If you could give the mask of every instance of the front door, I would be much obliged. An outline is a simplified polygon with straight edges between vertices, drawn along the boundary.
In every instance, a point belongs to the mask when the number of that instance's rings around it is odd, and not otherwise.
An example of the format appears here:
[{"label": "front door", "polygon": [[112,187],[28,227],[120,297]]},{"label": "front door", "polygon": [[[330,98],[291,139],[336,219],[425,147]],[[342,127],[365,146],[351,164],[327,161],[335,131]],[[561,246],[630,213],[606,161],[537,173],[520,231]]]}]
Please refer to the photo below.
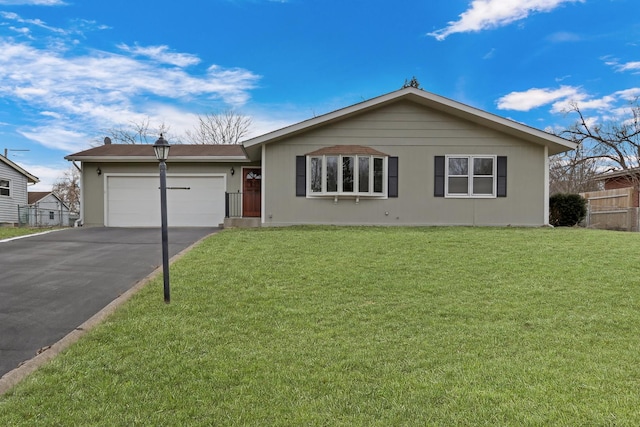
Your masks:
[{"label": "front door", "polygon": [[260,217],[261,213],[261,168],[243,168],[243,217]]}]

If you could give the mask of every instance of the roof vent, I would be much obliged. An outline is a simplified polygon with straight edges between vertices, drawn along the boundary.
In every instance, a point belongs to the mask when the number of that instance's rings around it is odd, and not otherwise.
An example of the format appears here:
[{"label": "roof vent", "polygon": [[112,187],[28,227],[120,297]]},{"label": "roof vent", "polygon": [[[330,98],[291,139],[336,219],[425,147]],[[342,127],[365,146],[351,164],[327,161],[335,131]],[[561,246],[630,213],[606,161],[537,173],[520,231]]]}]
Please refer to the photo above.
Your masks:
[{"label": "roof vent", "polygon": [[104,138],[104,144],[106,145],[110,145],[112,142],[110,138],[110,136],[109,138],[108,136]]}]

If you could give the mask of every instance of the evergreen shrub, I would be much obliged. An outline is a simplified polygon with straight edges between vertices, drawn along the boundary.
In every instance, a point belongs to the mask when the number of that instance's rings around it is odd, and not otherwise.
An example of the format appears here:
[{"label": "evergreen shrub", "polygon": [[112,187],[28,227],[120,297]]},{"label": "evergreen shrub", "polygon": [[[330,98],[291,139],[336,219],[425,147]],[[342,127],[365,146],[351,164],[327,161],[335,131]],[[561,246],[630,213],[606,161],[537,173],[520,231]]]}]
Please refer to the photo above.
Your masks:
[{"label": "evergreen shrub", "polygon": [[574,226],[576,225],[585,218],[587,211],[587,200],[578,194],[567,194],[559,193],[550,197],[550,204],[549,202],[550,214],[549,223],[554,226]]}]

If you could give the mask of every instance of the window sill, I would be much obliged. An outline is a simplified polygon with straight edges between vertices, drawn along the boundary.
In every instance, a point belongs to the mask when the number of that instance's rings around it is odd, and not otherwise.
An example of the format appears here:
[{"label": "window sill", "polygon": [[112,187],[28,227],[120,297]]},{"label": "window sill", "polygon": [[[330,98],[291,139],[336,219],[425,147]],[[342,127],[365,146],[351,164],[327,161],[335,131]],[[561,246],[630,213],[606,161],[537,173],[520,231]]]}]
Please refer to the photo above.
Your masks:
[{"label": "window sill", "polygon": [[446,196],[445,194],[445,198],[462,199],[494,199],[498,197],[495,195],[451,195],[447,194]]},{"label": "window sill", "polygon": [[333,199],[335,205],[340,200],[354,200],[357,205],[361,199],[374,200],[381,200],[388,199],[388,196],[385,194],[376,195],[368,194],[314,194],[310,195],[306,195],[308,199]]}]

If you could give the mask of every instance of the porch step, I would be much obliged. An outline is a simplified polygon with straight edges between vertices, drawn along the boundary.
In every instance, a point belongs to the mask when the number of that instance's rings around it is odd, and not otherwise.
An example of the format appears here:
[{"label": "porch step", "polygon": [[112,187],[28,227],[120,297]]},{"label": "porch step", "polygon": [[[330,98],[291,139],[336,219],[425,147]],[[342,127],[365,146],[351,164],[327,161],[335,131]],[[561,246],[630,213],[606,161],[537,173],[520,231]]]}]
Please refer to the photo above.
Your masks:
[{"label": "porch step", "polygon": [[224,218],[223,228],[256,228],[261,226],[260,218]]}]

